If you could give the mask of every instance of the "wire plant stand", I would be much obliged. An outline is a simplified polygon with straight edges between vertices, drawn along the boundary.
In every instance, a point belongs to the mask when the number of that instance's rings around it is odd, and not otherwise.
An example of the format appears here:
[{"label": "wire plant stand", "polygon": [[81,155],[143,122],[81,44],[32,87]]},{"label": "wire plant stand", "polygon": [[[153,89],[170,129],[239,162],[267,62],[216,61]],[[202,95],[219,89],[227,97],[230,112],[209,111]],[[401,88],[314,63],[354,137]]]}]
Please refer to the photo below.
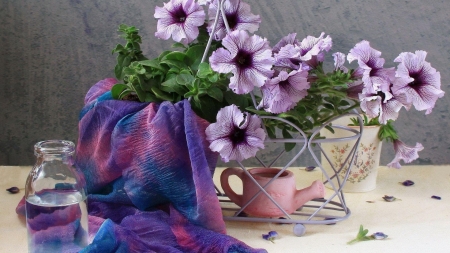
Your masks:
[{"label": "wire plant stand", "polygon": [[[224,215],[224,220],[233,221],[262,222],[268,222],[288,224],[295,224],[294,230],[294,234],[301,236],[305,231],[304,224],[333,224],[345,220],[352,214],[346,204],[343,189],[348,177],[355,158],[361,137],[363,126],[363,120],[357,112],[341,115],[331,120],[314,130],[310,138],[307,138],[304,132],[292,123],[286,120],[280,118],[269,116],[261,116],[262,119],[280,120],[296,129],[299,135],[295,138],[288,139],[282,138],[267,138],[264,143],[293,143],[300,144],[301,148],[285,166],[265,185],[260,185],[251,175],[246,167],[241,162],[237,162],[240,168],[244,171],[246,176],[259,188],[259,192],[253,196],[250,200],[241,207],[234,205],[228,197],[216,185],[216,190]],[[332,193],[326,198],[313,199],[292,213],[287,213],[272,197],[265,189],[295,162],[307,150],[316,163],[317,167],[321,169],[324,184],[328,183],[331,189]],[[244,209],[261,194],[265,195],[285,216],[268,218],[247,216]],[[335,120],[347,116],[358,118],[360,125],[360,131],[341,125],[332,125],[332,128],[347,131],[352,135],[344,138],[328,138],[326,139],[316,138],[324,127]],[[341,166],[337,168],[331,162],[328,156],[321,147],[321,143],[326,143],[349,142],[354,140],[354,144]],[[256,159],[262,167],[269,168],[286,152],[283,151],[268,163],[264,162],[256,156]],[[345,169],[346,164],[350,164],[343,179],[338,178],[339,173]],[[327,172],[322,165],[322,162],[328,162],[333,170]],[[320,155],[315,153],[322,153],[327,161],[320,161]],[[335,177],[337,181],[337,184],[332,181]],[[314,147],[318,147],[315,151]]]},{"label": "wire plant stand", "polygon": [[[264,222],[270,222],[288,224],[295,224],[294,229],[294,234],[301,236],[305,231],[304,224],[332,224],[346,219],[352,214],[346,204],[343,189],[350,173],[361,137],[363,129],[363,121],[360,115],[355,111],[349,113],[337,116],[314,130],[309,138],[298,126],[287,120],[278,117],[270,116],[258,116],[263,120],[279,120],[291,126],[296,132],[293,138],[266,138],[264,143],[294,143],[302,146],[300,149],[286,165],[265,185],[260,185],[251,175],[248,170],[241,162],[237,162],[240,167],[250,179],[260,190],[246,203],[240,207],[236,205],[215,185],[216,192],[224,214],[224,220],[231,221]],[[327,198],[313,199],[292,213],[287,213],[271,196],[265,189],[294,163],[307,149],[317,165],[321,170],[323,175],[324,184],[328,183],[333,193]],[[265,195],[285,215],[281,217],[268,218],[247,216],[244,211],[247,206],[261,194]],[[333,165],[330,159],[321,146],[322,143],[326,143],[349,142],[350,141],[356,141],[341,166],[337,168]],[[219,7],[216,14],[210,37],[201,61],[204,62],[208,54],[218,22],[220,15],[222,18],[228,34],[230,29],[224,9],[224,4],[225,0],[218,0]],[[326,126],[330,126],[334,129],[340,129],[348,132],[352,135],[342,138],[320,138],[320,132]],[[333,121],[345,116],[351,116],[358,119],[360,128],[359,131],[342,125],[332,125]],[[268,163],[262,161],[259,157],[255,157],[262,167],[267,168],[273,166],[276,161],[287,152],[283,151]],[[325,170],[319,157],[313,147],[318,147],[319,151],[330,165],[332,172]],[[250,93],[255,108],[258,108],[254,94]],[[345,168],[347,170],[343,179],[338,176]],[[263,124],[263,129],[267,132]],[[348,168],[344,167],[348,164]]]}]

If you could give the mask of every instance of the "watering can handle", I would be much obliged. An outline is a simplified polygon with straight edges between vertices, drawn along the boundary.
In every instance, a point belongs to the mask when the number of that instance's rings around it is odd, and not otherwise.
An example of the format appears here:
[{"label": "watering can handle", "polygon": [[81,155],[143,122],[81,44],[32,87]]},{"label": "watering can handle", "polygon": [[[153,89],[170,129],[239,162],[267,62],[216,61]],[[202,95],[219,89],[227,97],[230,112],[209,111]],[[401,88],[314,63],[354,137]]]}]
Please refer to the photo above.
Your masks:
[{"label": "watering can handle", "polygon": [[230,186],[229,181],[229,177],[233,175],[235,175],[241,179],[239,180],[243,180],[243,176],[245,175],[243,170],[239,168],[228,168],[224,170],[220,176],[220,181],[222,188],[224,192],[229,198],[230,200],[239,206],[242,206],[243,196],[244,195],[238,195]]}]

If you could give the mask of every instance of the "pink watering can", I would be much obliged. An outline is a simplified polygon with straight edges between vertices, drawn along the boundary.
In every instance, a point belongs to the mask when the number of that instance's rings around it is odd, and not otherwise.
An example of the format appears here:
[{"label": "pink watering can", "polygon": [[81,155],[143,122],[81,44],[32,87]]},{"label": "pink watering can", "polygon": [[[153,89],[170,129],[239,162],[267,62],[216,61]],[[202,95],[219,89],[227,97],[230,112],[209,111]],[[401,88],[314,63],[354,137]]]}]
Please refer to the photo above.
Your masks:
[{"label": "pink watering can", "polygon": [[[276,217],[285,216],[282,210],[278,207],[266,196],[249,176],[240,168],[227,168],[221,173],[220,180],[223,190],[230,200],[241,207],[247,204],[254,196],[260,192],[258,196],[249,204],[245,207],[244,212],[250,215],[261,217]],[[323,198],[325,194],[324,185],[320,180],[314,181],[309,187],[299,190],[296,189],[296,183],[294,175],[291,171],[285,170],[281,175],[270,183],[265,189],[267,192],[288,215],[301,207],[307,202],[315,198]],[[272,168],[256,168],[248,170],[252,177],[257,182],[263,187],[277,174],[280,172],[280,169]],[[243,190],[243,195],[237,195],[230,186],[229,179],[230,175],[235,175],[242,180]]]}]

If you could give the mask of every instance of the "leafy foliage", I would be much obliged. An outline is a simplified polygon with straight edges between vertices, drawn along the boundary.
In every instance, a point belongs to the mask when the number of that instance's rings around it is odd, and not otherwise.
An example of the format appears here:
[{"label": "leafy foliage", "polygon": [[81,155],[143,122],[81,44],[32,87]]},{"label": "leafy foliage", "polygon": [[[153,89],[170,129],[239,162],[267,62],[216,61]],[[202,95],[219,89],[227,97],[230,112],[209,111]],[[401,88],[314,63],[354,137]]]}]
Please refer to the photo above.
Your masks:
[{"label": "leafy foliage", "polygon": [[[218,111],[227,105],[235,104],[244,108],[249,106],[250,99],[239,96],[228,90],[228,84],[229,76],[214,72],[206,62],[201,63],[201,59],[205,50],[208,37],[206,27],[202,27],[201,33],[196,42],[186,46],[180,43],[175,43],[172,48],[180,48],[182,51],[165,51],[153,59],[146,58],[140,49],[141,39],[136,28],[132,26],[120,25],[119,30],[127,42],[125,45],[118,44],[112,52],[118,54],[115,69],[116,78],[123,81],[112,88],[112,96],[116,99],[127,99],[131,96],[136,96],[140,102],[160,102],[164,101],[177,102],[183,99],[190,99],[192,108],[199,116],[210,122],[214,122]],[[211,48],[216,49],[220,44],[216,41]]]},{"label": "leafy foliage", "polygon": [[[346,92],[348,83],[352,82],[352,71],[345,73],[341,70],[325,73],[321,63],[314,69],[310,71],[310,82],[311,86],[306,97],[299,101],[293,110],[275,115],[253,107],[250,95],[237,95],[228,88],[230,74],[221,74],[212,70],[208,62],[200,62],[206,47],[208,36],[205,26],[200,27],[200,34],[197,40],[187,45],[179,43],[173,44],[174,51],[165,51],[153,59],[146,58],[142,53],[140,46],[142,40],[138,33],[138,29],[132,26],[120,25],[119,30],[126,41],[125,45],[118,44],[112,52],[118,54],[115,69],[116,78],[122,81],[113,87],[112,94],[115,99],[128,99],[135,97],[142,102],[159,102],[166,101],[175,102],[185,99],[189,99],[192,107],[196,114],[210,122],[214,122],[218,111],[223,107],[233,104],[253,114],[274,116],[288,120],[304,131],[309,137],[315,129],[334,117],[348,112],[359,106],[359,102],[349,99]],[[270,137],[274,138],[278,130],[284,138],[292,138],[293,133],[297,132],[293,127],[275,120],[263,120]],[[213,41],[210,52],[221,46],[220,42]],[[291,150],[296,144],[286,142],[285,147],[287,151]],[[331,126],[326,127],[332,131]],[[256,102],[260,102],[258,96]]]}]

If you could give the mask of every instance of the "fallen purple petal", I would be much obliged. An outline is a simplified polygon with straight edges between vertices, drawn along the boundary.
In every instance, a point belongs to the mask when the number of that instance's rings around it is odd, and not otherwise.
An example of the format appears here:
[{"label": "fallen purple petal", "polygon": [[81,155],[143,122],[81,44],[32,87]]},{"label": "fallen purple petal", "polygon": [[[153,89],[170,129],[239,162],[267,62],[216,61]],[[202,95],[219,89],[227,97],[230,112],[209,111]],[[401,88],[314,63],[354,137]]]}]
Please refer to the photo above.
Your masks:
[{"label": "fallen purple petal", "polygon": [[403,184],[405,186],[410,186],[414,185],[414,182],[410,180],[406,180],[403,182],[400,183]]},{"label": "fallen purple petal", "polygon": [[393,196],[384,195],[386,196],[382,197],[385,201],[389,202],[393,202],[394,201],[398,199]]},{"label": "fallen purple petal", "polygon": [[373,234],[372,235],[371,237],[377,240],[382,240],[387,238],[389,236],[387,235],[382,232],[377,232]]},{"label": "fallen purple petal", "polygon": [[6,189],[6,190],[12,194],[15,194],[20,192],[20,189],[17,187],[13,187]]},{"label": "fallen purple petal", "polygon": [[313,166],[309,166],[305,168],[305,171],[309,171],[308,172],[312,171],[317,167]]},{"label": "fallen purple petal", "polygon": [[278,233],[275,231],[272,231],[268,232],[268,234],[262,234],[262,237],[263,239],[271,241],[273,244],[274,242],[274,240],[277,236],[278,238]]}]

